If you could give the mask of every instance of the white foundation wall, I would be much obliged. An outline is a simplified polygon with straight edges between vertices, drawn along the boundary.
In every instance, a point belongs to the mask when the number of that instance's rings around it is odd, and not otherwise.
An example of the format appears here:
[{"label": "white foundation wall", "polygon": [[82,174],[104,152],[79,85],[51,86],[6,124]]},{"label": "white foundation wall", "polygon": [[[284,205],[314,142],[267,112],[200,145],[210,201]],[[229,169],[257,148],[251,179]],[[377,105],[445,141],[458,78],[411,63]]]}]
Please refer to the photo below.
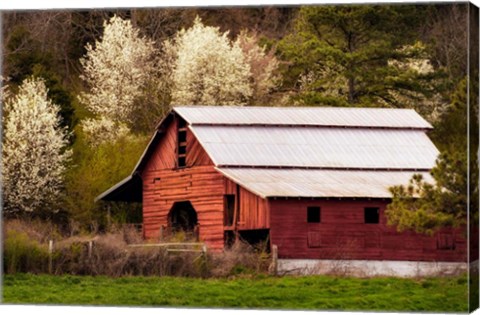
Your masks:
[{"label": "white foundation wall", "polygon": [[329,274],[364,277],[381,276],[410,277],[419,277],[445,275],[455,275],[467,272],[468,264],[465,262],[434,262],[412,261],[391,261],[369,260],[327,260],[305,259],[278,259],[277,268],[278,275],[291,274],[301,275],[324,274]]}]

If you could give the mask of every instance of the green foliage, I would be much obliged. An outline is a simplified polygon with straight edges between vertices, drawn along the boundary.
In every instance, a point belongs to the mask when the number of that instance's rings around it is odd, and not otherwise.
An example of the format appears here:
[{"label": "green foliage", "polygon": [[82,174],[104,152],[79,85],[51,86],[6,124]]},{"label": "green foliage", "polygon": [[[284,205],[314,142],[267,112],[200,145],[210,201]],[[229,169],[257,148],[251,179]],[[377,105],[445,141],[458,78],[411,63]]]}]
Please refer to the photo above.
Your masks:
[{"label": "green foliage", "polygon": [[426,58],[424,49],[416,44],[419,39],[418,31],[424,8],[419,6],[360,5],[347,6],[312,6],[302,7],[297,18],[294,31],[279,42],[278,51],[287,64],[284,70],[284,86],[295,91],[294,99],[303,105],[358,106],[379,106],[404,107],[403,96],[415,100],[425,96],[431,96],[434,90],[429,84],[433,78],[433,74],[422,74],[398,65],[407,64],[417,58]]},{"label": "green foliage", "polygon": [[[387,206],[386,213],[388,224],[396,226],[398,231],[413,230],[420,233],[433,234],[438,228],[446,226],[457,226],[466,222],[465,200],[463,200],[462,195],[456,195],[450,192],[444,192],[441,187],[435,186],[423,180],[422,176],[417,174],[413,176],[409,183],[406,187],[402,185],[391,187],[389,191],[393,194],[392,202]],[[460,199],[461,203],[454,203],[455,199]]]},{"label": "green foliage", "polygon": [[[105,224],[107,211],[102,207],[102,202],[95,203],[95,199],[98,195],[129,175],[138,160],[146,145],[148,137],[144,136],[126,136],[113,143],[103,143],[96,147],[92,147],[88,145],[84,135],[78,126],[76,130],[77,139],[73,147],[74,153],[72,166],[67,175],[66,184],[67,196],[65,201],[65,205],[69,211],[72,219],[77,220],[85,225],[91,224],[94,222]],[[129,209],[134,209],[137,207],[130,205],[116,204],[112,206],[115,213],[120,213],[120,215]]]},{"label": "green foliage", "polygon": [[11,274],[19,272],[44,272],[48,263],[48,253],[47,249],[35,240],[31,239],[25,232],[12,230],[8,232],[4,240],[3,256],[4,260],[4,272]]},{"label": "green foliage", "polygon": [[[452,96],[452,103],[443,114],[434,130],[433,137],[441,152],[434,167],[431,172],[436,184],[427,183],[418,175],[414,176],[408,186],[395,186],[390,189],[393,196],[392,203],[388,205],[386,212],[389,224],[397,226],[397,230],[413,229],[418,232],[431,234],[442,227],[466,225],[470,200],[470,211],[478,220],[478,188],[474,189],[469,198],[467,195],[470,188],[478,186],[478,167],[476,162],[468,164],[467,137],[468,128],[467,115],[467,80],[462,80]],[[472,118],[470,128],[478,131],[478,122]],[[475,157],[475,152],[470,151],[470,158]]]},{"label": "green foliage", "polygon": [[59,114],[61,118],[60,122],[60,126],[68,128],[69,133],[72,131],[77,122],[77,118],[75,116],[73,104],[73,98],[71,93],[61,82],[61,77],[50,68],[40,64],[35,64],[32,69],[32,76],[43,78],[48,91],[48,97],[53,103],[60,106]]},{"label": "green foliage", "polygon": [[39,41],[35,40],[27,29],[22,25],[15,27],[5,48],[9,52],[5,61],[7,66],[7,70],[5,74],[9,79],[9,83],[18,86],[28,77],[32,76],[44,79],[48,92],[48,98],[55,104],[60,105],[61,127],[67,127],[70,132],[76,123],[72,101],[73,98],[68,88],[62,83],[62,79],[59,73],[52,69],[57,69],[57,65],[55,61],[55,56],[46,49],[44,49]]},{"label": "green foliage", "polygon": [[90,277],[68,276],[35,276],[19,274],[20,275],[6,275],[4,279],[4,303],[62,304],[148,306],[205,307],[316,310],[352,310],[466,312],[468,288],[465,281],[466,275],[459,277],[416,279],[388,278],[347,278],[327,276],[277,277],[240,277],[233,279],[206,279],[175,277],[133,277],[111,278],[102,276]]}]

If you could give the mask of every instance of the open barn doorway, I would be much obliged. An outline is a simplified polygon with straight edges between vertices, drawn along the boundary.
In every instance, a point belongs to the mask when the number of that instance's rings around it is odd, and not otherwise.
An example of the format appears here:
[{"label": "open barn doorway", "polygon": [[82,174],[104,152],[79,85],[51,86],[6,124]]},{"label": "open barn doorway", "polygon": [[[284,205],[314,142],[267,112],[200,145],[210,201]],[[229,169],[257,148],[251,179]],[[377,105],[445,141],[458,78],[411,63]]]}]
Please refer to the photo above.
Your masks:
[{"label": "open barn doorway", "polygon": [[175,202],[172,207],[169,213],[168,218],[169,227],[171,228],[172,232],[178,232],[182,231],[188,233],[193,233],[198,223],[197,214],[191,202],[187,201],[181,202]]}]

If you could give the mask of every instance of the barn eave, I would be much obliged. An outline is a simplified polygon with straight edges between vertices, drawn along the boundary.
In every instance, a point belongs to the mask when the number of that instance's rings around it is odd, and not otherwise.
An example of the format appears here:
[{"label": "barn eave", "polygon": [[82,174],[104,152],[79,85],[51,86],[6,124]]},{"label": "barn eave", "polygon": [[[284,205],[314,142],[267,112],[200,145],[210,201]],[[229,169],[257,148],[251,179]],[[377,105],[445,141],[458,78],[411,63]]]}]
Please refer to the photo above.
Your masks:
[{"label": "barn eave", "polygon": [[138,174],[134,173],[135,174],[130,175],[119,182],[95,198],[95,202],[100,201],[98,200],[109,201],[135,202],[142,202],[142,180]]}]

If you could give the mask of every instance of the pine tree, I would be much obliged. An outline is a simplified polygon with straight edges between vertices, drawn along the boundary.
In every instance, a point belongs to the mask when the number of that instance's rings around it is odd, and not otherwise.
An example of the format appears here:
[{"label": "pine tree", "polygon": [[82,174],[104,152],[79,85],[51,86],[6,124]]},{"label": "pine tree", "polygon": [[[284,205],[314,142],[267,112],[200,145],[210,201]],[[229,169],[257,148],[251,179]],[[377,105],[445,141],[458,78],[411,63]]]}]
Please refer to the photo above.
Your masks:
[{"label": "pine tree", "polygon": [[[409,106],[421,109],[417,104],[423,99],[432,97],[436,93],[433,83],[435,72],[422,70],[415,66],[428,59],[427,49],[420,43],[417,28],[424,9],[412,6],[362,5],[347,5],[343,6],[314,6],[302,7],[296,20],[294,31],[279,43],[280,56],[288,63],[284,73],[284,87],[299,93],[295,100],[301,104],[310,105],[395,107],[404,107]],[[410,104],[405,104],[405,100],[411,100]]]},{"label": "pine tree", "polygon": [[[392,203],[387,206],[386,213],[389,225],[395,225],[399,231],[413,229],[418,232],[430,234],[442,227],[451,226],[461,226],[467,224],[468,208],[478,221],[478,165],[474,162],[470,162],[470,170],[468,163],[467,138],[467,80],[462,80],[452,96],[452,101],[450,105],[441,117],[434,131],[433,137],[440,149],[441,153],[431,174],[436,183],[429,183],[419,176],[415,175],[407,186],[396,186],[391,188],[392,197]],[[470,128],[477,131],[477,137],[472,137],[471,141],[478,141],[478,123],[477,119],[472,119]],[[478,100],[471,99],[471,104],[477,104],[475,112],[478,112]],[[476,152],[470,151],[470,159],[476,157]],[[467,195],[470,188],[470,200]],[[472,85],[473,90],[476,85]]]}]

